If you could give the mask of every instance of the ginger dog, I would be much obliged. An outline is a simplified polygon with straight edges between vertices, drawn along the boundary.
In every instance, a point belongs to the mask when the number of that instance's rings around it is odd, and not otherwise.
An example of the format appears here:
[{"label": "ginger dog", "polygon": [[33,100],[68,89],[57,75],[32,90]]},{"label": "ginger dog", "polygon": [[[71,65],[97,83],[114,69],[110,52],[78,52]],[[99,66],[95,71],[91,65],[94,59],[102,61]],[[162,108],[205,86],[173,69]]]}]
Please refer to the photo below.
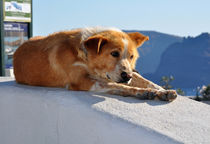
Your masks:
[{"label": "ginger dog", "polygon": [[147,80],[137,73],[132,71],[135,69],[135,64],[138,57],[138,53],[137,48],[150,38],[137,32],[133,33],[125,33],[120,30],[113,28],[94,27],[94,28],[75,29],[75,30],[61,32],[55,33],[46,37],[35,37],[30,39],[21,45],[14,54],[14,72],[16,80],[18,83],[36,86],[59,87],[65,87],[70,90],[81,91],[90,91],[101,92],[124,96],[130,96],[137,97],[141,99],[158,99],[168,101],[174,100],[177,96],[176,92],[173,90],[166,90],[150,81]]}]

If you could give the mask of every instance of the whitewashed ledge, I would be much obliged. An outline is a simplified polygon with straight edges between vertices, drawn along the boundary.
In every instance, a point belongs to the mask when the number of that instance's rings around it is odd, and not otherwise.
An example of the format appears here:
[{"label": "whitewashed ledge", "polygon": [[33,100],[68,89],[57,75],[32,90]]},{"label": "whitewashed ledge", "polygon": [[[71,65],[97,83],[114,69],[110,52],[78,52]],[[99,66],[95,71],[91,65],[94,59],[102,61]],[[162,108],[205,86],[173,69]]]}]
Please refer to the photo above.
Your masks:
[{"label": "whitewashed ledge", "polygon": [[176,100],[170,103],[161,101],[144,100],[140,100],[128,97],[114,96],[84,92],[74,92],[63,89],[51,88],[35,87],[16,84],[13,78],[6,78],[0,77],[0,143],[3,144],[158,144],[181,143],[199,143],[210,144],[210,105],[194,101],[184,97],[179,96]]}]

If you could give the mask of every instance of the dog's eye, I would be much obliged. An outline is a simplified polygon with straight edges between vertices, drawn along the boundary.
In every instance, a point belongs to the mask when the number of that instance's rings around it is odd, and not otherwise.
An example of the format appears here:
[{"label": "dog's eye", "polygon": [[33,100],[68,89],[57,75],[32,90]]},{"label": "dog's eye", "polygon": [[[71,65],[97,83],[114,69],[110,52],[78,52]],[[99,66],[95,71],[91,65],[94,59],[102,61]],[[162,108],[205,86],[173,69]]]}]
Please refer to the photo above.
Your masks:
[{"label": "dog's eye", "polygon": [[111,55],[114,57],[119,57],[119,55],[120,55],[118,51],[115,51],[111,52]]},{"label": "dog's eye", "polygon": [[131,54],[130,59],[133,59],[133,55],[132,56]]}]

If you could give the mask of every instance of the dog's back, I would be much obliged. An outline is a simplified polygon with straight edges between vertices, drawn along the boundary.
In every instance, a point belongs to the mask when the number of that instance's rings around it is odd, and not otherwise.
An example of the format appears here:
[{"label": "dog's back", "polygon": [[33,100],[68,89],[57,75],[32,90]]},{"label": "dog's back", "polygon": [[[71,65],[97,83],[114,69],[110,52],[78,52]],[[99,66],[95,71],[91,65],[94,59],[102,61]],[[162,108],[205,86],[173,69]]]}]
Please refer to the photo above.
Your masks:
[{"label": "dog's back", "polygon": [[[40,36],[31,38],[20,46],[16,51],[13,58],[14,58],[13,64],[14,68],[14,74],[17,82],[19,83],[33,85],[44,86],[48,86],[63,87],[68,79],[67,72],[65,72],[63,68],[65,65],[61,59],[65,59],[68,58],[68,61],[71,65],[76,58],[74,53],[76,53],[76,49],[77,45],[74,44],[75,41],[79,41],[78,35],[78,31],[70,31],[66,32],[62,32],[56,33],[46,37],[42,37]],[[71,43],[71,39],[75,39],[73,40],[71,45]],[[80,42],[75,42],[78,43]]]}]

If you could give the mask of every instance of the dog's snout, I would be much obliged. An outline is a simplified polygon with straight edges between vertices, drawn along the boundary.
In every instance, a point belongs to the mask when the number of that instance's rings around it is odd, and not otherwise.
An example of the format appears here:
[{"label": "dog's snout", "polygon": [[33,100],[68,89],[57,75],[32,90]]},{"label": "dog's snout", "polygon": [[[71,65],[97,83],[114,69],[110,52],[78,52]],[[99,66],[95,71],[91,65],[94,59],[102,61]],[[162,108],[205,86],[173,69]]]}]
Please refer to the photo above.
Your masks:
[{"label": "dog's snout", "polygon": [[126,72],[122,72],[121,75],[122,79],[125,81],[129,81],[131,79],[131,75],[127,74]]},{"label": "dog's snout", "polygon": [[126,72],[122,72],[121,75],[121,76],[123,79],[127,78],[127,73]]}]

